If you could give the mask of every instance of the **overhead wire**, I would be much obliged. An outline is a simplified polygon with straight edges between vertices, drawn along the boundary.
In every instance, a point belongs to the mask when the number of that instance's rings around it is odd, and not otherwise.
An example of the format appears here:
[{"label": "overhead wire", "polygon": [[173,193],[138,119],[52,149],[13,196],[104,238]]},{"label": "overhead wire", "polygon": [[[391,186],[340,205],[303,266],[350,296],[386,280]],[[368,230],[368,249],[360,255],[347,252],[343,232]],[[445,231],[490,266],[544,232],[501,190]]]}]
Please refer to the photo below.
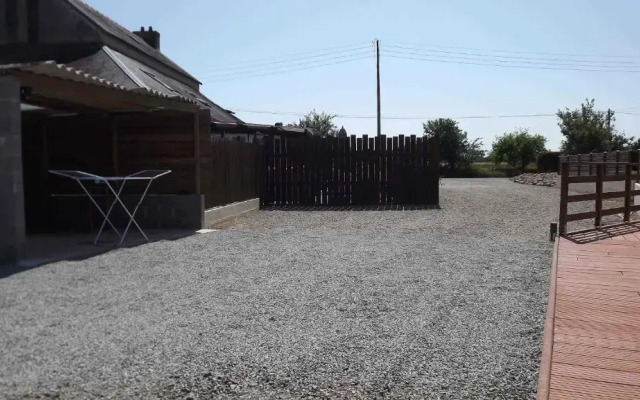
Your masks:
[{"label": "overhead wire", "polygon": [[514,50],[486,49],[471,47],[437,45],[429,44],[421,44],[402,42],[387,42],[388,45],[413,46],[413,47],[426,48],[455,49],[476,51],[485,52],[491,52],[509,54],[518,54],[539,55],[556,56],[582,58],[631,58],[640,59],[640,55],[619,55],[597,54],[586,54],[566,53],[544,52]]},{"label": "overhead wire", "polygon": [[256,58],[228,63],[226,62],[222,65],[213,67],[199,73],[199,75],[205,74],[211,72],[227,70],[247,66],[258,65],[278,61],[297,60],[304,58],[312,57],[318,54],[331,53],[339,52],[368,47],[370,45],[364,41],[360,43],[355,43],[338,46],[327,47],[320,49],[304,51],[280,55]]},{"label": "overhead wire", "polygon": [[266,76],[311,69],[320,67],[336,65],[356,61],[373,58],[373,55],[368,52],[360,55],[351,55],[350,58],[340,57],[333,58],[331,62],[319,63],[306,63],[311,65],[292,68],[279,69],[270,71],[253,74],[243,74],[219,77],[215,77],[212,79],[205,79],[204,82],[223,82],[241,79]]},{"label": "overhead wire", "polygon": [[[453,116],[447,118],[458,119],[482,119],[505,118],[526,118],[549,117],[556,116],[556,113],[539,113],[537,114],[520,114],[488,115],[455,116]],[[235,108],[231,108],[231,110],[237,113],[243,112],[244,113],[280,115],[299,116],[307,114],[306,112],[297,112],[285,111],[281,112],[277,111],[255,110]],[[433,116],[382,116],[381,119],[394,120],[426,120],[436,118]],[[378,117],[374,115],[359,115],[339,114],[335,114],[336,118],[353,119],[374,119]]]},{"label": "overhead wire", "polygon": [[217,75],[221,73],[223,74],[227,71],[240,71],[250,69],[254,69],[272,65],[287,64],[299,62],[301,60],[306,60],[321,59],[327,56],[331,57],[345,53],[366,50],[370,47],[366,46],[361,46],[359,47],[354,47],[343,50],[320,53],[303,57],[299,57],[293,60],[289,59],[265,62],[261,63],[248,64],[243,66],[230,66],[213,70],[199,74],[201,76]]},{"label": "overhead wire", "polygon": [[487,60],[459,57],[455,60],[451,59],[445,59],[441,56],[434,56],[430,57],[426,56],[415,57],[407,54],[390,54],[389,51],[381,53],[381,57],[386,58],[391,58],[413,60],[441,63],[472,65],[508,68],[542,70],[571,71],[593,72],[626,73],[640,73],[640,65],[638,70],[608,69],[586,68],[554,67],[552,66],[532,65],[508,64],[502,64],[494,60]]},{"label": "overhead wire", "polygon": [[[640,61],[627,61],[581,60],[577,60],[562,58],[534,57],[499,55],[482,53],[439,50],[428,50],[410,47],[387,45],[384,50],[391,52],[415,55],[437,56],[438,57],[450,58],[462,56],[470,56],[475,57],[469,59],[487,59],[487,61],[506,62],[523,63],[527,64],[530,63],[552,65],[582,66],[603,67],[618,67],[622,64],[628,64],[634,67],[640,67]],[[385,50],[388,48],[392,50]]]}]

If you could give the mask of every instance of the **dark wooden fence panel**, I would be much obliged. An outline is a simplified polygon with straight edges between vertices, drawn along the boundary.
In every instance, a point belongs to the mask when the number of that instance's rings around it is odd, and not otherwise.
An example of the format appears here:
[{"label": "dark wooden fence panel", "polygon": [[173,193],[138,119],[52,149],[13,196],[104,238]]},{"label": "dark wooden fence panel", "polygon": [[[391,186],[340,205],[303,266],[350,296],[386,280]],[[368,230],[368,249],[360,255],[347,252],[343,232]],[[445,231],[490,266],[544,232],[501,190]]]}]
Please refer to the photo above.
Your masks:
[{"label": "dark wooden fence panel", "polygon": [[208,208],[259,197],[262,190],[270,184],[262,180],[266,177],[264,172],[265,168],[264,147],[259,143],[249,143],[237,140],[214,141],[211,145],[211,167],[202,188],[205,195],[205,206]]},{"label": "dark wooden fence panel", "polygon": [[[640,150],[630,150],[628,151],[617,151],[574,155],[560,156],[559,162],[561,164],[565,162],[569,164],[568,170],[569,176],[596,176],[596,169],[592,163],[598,162],[617,163],[638,163],[640,160]],[[624,164],[607,164],[603,172],[605,176],[624,174]]]},{"label": "dark wooden fence panel", "polygon": [[271,138],[266,139],[264,159],[265,170],[263,191],[261,197],[263,205],[343,206],[348,205],[436,205],[439,201],[439,164],[437,142],[414,136],[388,138],[384,136],[373,138],[352,136],[348,138],[321,138],[317,137]]}]

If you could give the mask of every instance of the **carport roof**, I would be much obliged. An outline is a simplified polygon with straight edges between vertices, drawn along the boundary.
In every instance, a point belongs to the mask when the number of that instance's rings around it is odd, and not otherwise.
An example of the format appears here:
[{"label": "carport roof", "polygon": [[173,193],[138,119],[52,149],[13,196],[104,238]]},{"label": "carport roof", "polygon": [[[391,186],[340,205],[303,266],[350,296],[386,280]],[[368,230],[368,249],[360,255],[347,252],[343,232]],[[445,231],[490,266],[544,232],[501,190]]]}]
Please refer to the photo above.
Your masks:
[{"label": "carport roof", "polygon": [[197,101],[180,95],[170,95],[144,87],[131,89],[125,87],[94,75],[89,74],[81,70],[51,61],[43,61],[45,62],[9,64],[0,65],[0,71],[19,71],[77,82],[110,88],[135,93],[141,93],[157,97],[181,101],[186,103],[197,104]]},{"label": "carport roof", "polygon": [[[24,86],[31,87],[35,96],[82,105],[91,108],[105,109],[110,111],[129,110],[137,106],[147,110],[152,109],[158,109],[193,110],[201,108],[196,100],[180,95],[171,95],[147,88],[129,88],[69,66],[51,61],[43,62],[11,64],[0,65],[0,75],[13,74],[19,77]],[[95,89],[108,89],[108,93],[118,93],[117,98],[102,97],[96,96]],[[82,90],[93,91],[82,96]],[[66,90],[72,87],[76,90]],[[108,101],[113,100],[113,105]],[[145,104],[151,102],[154,104]]]}]

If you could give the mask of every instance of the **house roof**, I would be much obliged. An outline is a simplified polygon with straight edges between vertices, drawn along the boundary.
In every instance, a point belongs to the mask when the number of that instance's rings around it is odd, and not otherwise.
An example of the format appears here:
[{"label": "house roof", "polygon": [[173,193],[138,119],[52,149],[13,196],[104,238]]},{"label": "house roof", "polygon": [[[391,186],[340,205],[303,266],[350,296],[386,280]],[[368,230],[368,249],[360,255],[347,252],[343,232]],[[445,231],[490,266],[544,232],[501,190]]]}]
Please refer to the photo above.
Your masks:
[{"label": "house roof", "polygon": [[172,69],[200,84],[201,82],[159,51],[150,46],[142,39],[127,29],[90,6],[81,0],[67,0],[75,9],[95,24],[106,33],[122,41],[126,44],[147,55],[153,58]]},{"label": "house roof", "polygon": [[284,126],[260,124],[244,123],[245,122],[237,123],[226,123],[214,122],[212,125],[215,131],[223,131],[231,133],[241,133],[254,132],[291,135],[313,135],[313,130],[306,128],[291,126]]},{"label": "house roof", "polygon": [[203,107],[208,107],[213,121],[236,123],[242,121],[237,118],[199,92],[181,82],[169,77],[138,61],[104,45],[99,51],[87,57],[68,63],[73,67],[108,79],[130,90],[139,91],[148,91],[161,94],[170,98],[174,97],[187,99]]}]

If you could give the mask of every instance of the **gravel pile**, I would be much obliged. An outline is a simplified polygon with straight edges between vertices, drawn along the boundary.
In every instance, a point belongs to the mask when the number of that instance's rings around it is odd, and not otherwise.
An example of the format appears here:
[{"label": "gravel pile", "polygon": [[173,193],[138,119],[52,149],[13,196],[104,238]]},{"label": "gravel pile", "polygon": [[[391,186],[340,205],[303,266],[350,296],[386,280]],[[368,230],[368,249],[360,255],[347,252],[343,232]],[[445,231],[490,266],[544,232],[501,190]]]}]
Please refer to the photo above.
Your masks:
[{"label": "gravel pile", "polygon": [[556,186],[558,179],[558,174],[553,172],[554,173],[527,173],[516,176],[510,179],[514,182],[522,184],[553,187]]},{"label": "gravel pile", "polygon": [[63,398],[197,398],[452,399],[535,399],[552,249],[547,237],[549,224],[557,214],[557,189],[512,184],[506,179],[445,179],[441,188],[442,210],[323,212],[263,211],[242,218],[225,230],[110,252],[81,262],[60,262],[0,279],[0,393],[9,398],[34,398],[47,395]]}]

